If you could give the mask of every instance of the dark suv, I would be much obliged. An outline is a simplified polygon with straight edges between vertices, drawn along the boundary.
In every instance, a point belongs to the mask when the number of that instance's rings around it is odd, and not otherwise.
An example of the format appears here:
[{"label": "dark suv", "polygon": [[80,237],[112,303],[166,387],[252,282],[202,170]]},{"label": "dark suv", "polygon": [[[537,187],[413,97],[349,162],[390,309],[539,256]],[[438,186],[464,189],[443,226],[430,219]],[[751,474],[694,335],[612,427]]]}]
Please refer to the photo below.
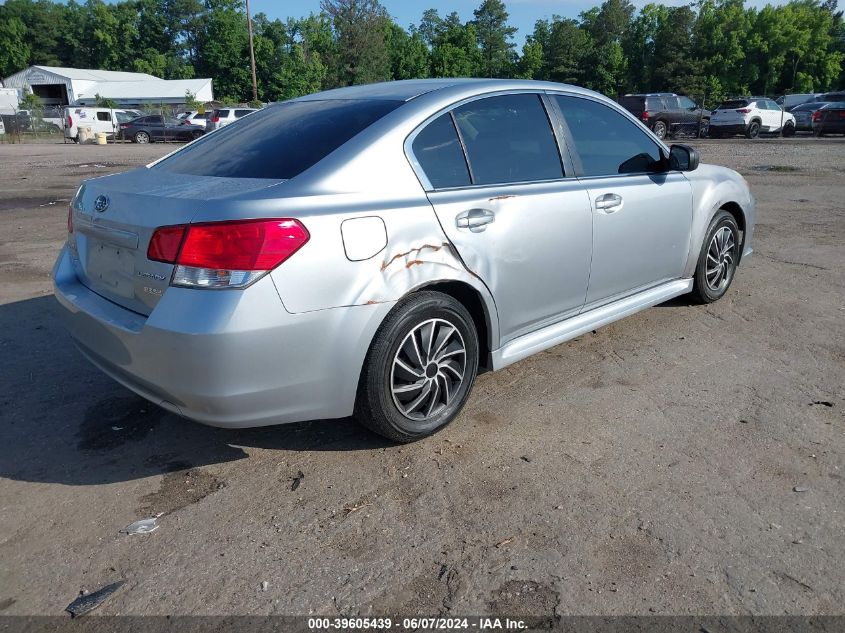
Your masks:
[{"label": "dark suv", "polygon": [[[618,100],[620,104],[645,124],[660,138],[670,137],[681,131],[697,135],[705,135],[709,125],[710,111],[703,109],[690,98],[672,93],[650,93],[648,94],[628,94]],[[699,131],[699,122],[702,127]]]}]

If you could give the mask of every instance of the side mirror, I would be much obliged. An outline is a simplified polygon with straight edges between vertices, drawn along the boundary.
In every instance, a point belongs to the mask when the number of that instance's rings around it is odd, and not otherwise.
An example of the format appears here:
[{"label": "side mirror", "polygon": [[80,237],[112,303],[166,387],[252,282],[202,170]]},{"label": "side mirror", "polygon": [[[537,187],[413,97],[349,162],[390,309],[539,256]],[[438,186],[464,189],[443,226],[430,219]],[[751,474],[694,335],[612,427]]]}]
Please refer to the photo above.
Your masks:
[{"label": "side mirror", "polygon": [[694,171],[699,165],[699,154],[695,149],[687,145],[679,144],[675,144],[670,147],[669,166],[672,171]]}]

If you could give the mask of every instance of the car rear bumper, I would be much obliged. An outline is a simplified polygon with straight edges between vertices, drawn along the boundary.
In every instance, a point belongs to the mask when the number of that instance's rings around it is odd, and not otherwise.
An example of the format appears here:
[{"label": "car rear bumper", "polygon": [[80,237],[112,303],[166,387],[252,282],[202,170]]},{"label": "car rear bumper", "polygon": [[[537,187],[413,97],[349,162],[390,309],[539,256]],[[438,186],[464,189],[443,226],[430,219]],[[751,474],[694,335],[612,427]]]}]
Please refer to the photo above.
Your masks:
[{"label": "car rear bumper", "polygon": [[169,287],[149,317],[120,307],[83,286],[75,275],[66,247],[61,253],[53,271],[54,289],[68,330],[82,353],[106,374],[143,397],[175,413],[209,425],[238,428],[307,420],[345,417],[352,414],[360,372],[370,341],[392,303],[338,308],[295,314],[287,313],[269,275],[245,290],[203,290]]}]

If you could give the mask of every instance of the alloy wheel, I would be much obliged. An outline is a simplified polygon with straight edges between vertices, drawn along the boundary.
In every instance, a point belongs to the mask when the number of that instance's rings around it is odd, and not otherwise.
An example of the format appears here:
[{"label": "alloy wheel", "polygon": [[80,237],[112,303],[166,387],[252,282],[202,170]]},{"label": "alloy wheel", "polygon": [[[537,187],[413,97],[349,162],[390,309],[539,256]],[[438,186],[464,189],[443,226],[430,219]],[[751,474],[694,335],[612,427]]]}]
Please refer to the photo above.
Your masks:
[{"label": "alloy wheel", "polygon": [[713,236],[708,248],[705,272],[706,283],[711,291],[719,292],[729,284],[735,268],[736,250],[736,243],[733,232],[728,226],[723,226]]},{"label": "alloy wheel", "polygon": [[394,357],[390,378],[393,401],[400,413],[411,420],[426,421],[436,416],[451,403],[461,386],[466,372],[466,346],[458,328],[444,319],[433,318],[416,325],[404,338]]}]

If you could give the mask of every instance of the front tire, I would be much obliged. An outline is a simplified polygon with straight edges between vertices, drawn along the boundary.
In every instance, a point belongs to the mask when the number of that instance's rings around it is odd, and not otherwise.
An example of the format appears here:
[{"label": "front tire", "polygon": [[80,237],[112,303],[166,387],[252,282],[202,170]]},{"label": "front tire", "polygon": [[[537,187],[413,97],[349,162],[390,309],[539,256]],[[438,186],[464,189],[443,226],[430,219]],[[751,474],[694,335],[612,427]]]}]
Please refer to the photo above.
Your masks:
[{"label": "front tire", "polygon": [[739,230],[734,216],[725,210],[720,210],[711,221],[702,246],[694,276],[693,297],[701,303],[711,303],[721,298],[727,291],[734,277],[740,254],[740,243]]},{"label": "front tire", "polygon": [[479,354],[478,338],[472,317],[463,305],[449,295],[431,291],[422,291],[409,296],[398,303],[381,325],[372,342],[360,378],[354,414],[355,419],[365,427],[396,442],[412,442],[435,433],[456,418],[466,402],[477,373]]}]

